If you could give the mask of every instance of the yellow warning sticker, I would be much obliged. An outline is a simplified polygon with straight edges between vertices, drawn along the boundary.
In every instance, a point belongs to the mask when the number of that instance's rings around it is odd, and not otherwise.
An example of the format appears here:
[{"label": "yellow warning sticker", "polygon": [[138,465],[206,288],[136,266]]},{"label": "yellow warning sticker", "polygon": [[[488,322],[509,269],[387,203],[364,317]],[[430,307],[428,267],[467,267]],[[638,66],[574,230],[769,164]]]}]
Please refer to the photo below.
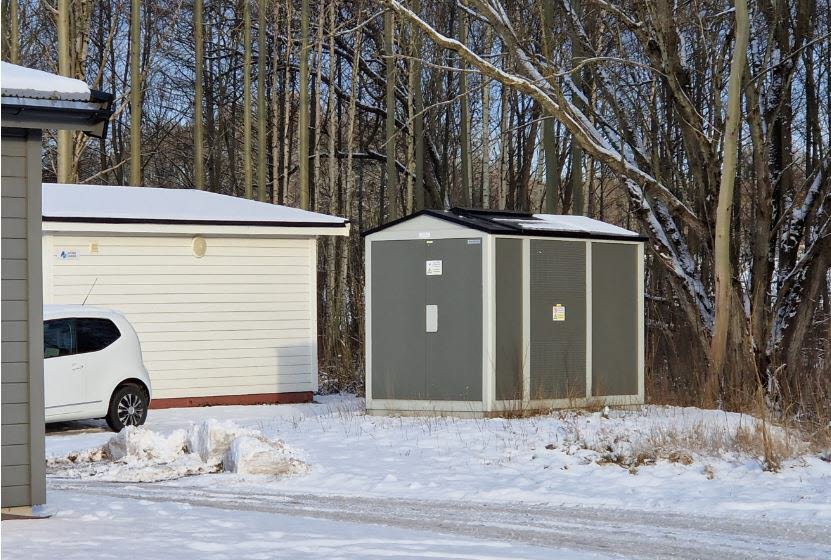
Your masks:
[{"label": "yellow warning sticker", "polygon": [[553,310],[552,317],[553,321],[566,321],[566,307],[560,304],[556,304],[553,306]]}]

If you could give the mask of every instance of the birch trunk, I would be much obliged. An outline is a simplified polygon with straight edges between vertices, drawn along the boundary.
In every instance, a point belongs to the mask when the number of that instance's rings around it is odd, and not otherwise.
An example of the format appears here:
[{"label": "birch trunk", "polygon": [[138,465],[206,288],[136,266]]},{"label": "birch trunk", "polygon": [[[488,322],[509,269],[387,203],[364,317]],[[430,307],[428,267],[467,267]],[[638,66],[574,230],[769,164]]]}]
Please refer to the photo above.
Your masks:
[{"label": "birch trunk", "polygon": [[272,160],[272,175],[271,179],[272,185],[272,203],[278,203],[280,182],[279,177],[279,167],[280,147],[278,129],[279,126],[280,106],[278,94],[279,88],[279,74],[277,71],[279,64],[279,43],[278,36],[279,24],[280,2],[274,0],[273,5],[273,20],[272,24],[274,31],[274,36],[272,50],[272,66],[273,78],[271,102],[272,120],[271,140]]},{"label": "birch trunk", "polygon": [[499,186],[497,194],[497,207],[500,209],[507,209],[507,193],[508,187],[507,174],[508,154],[510,150],[509,111],[509,101],[508,88],[504,85],[500,85],[500,142],[499,165]]},{"label": "birch trunk", "polygon": [[[465,59],[460,59],[460,119],[461,169],[462,205],[467,207],[471,206],[473,198],[472,193],[472,170],[470,148],[470,107],[467,93],[468,85]],[[460,29],[459,36],[462,44],[467,44],[468,28],[468,21],[466,13],[462,11],[459,23]]]},{"label": "birch trunk", "polygon": [[3,3],[4,7],[3,17],[4,21],[3,58],[14,64],[19,64],[19,11],[18,0],[10,0]]},{"label": "birch trunk", "polygon": [[[336,77],[335,68],[335,38],[337,31],[336,8],[337,0],[330,0],[329,11],[328,64],[327,116],[328,120],[327,132],[328,148],[328,179],[330,195],[328,210],[331,215],[339,211],[336,197],[337,185],[337,172],[336,141],[339,123],[335,117],[336,113],[336,94],[335,81]],[[342,199],[339,204],[344,204]]]},{"label": "birch trunk", "polygon": [[730,249],[731,212],[732,208],[734,184],[736,179],[738,137],[741,121],[742,74],[744,70],[749,32],[749,18],[746,0],[735,0],[736,31],[735,43],[728,85],[728,103],[723,146],[723,160],[716,217],[714,257],[715,281],[715,313],[713,334],[710,352],[711,369],[708,387],[711,391],[716,388],[715,384],[723,374],[726,358],[728,334],[732,309],[732,271]]},{"label": "birch trunk", "polygon": [[266,201],[267,183],[267,131],[266,126],[267,120],[265,90],[266,76],[266,18],[267,0],[259,0],[258,9],[258,60],[257,93],[257,125],[258,141],[257,164],[257,197],[259,201]]},{"label": "birch trunk", "polygon": [[307,210],[310,208],[309,175],[309,97],[308,93],[309,81],[309,64],[308,60],[309,38],[309,0],[301,0],[301,32],[299,93],[298,114],[298,153],[300,201],[300,207]]},{"label": "birch trunk", "polygon": [[142,162],[141,157],[142,151],[141,140],[142,102],[142,87],[140,53],[140,14],[141,4],[140,0],[132,0],[131,5],[130,38],[130,92],[130,113],[131,117],[130,146],[131,159],[130,168],[130,185],[137,186],[142,185]]},{"label": "birch trunk", "polygon": [[[386,119],[385,134],[386,168],[386,189],[389,194],[389,216],[392,221],[399,216],[400,203],[399,198],[399,189],[397,183],[396,150],[395,115],[396,110],[395,89],[395,83],[396,77],[394,51],[393,46],[394,16],[391,9],[384,12],[384,43],[386,87]],[[381,214],[383,222],[383,197],[381,203]]]},{"label": "birch trunk", "polygon": [[[360,88],[360,68],[363,33],[360,28],[356,33],[354,50],[350,76],[350,93],[347,114],[346,147],[346,183],[344,189],[345,204],[344,208],[345,216],[352,221],[353,211],[353,202],[354,178],[353,159],[355,128],[357,116],[357,99]],[[350,254],[348,238],[344,238],[343,246],[340,256],[339,276],[345,284],[349,267]],[[363,176],[357,184],[358,191],[358,228],[360,232],[362,226]]]},{"label": "birch trunk", "polygon": [[203,102],[203,84],[204,76],[203,72],[204,62],[204,28],[203,5],[204,0],[194,0],[193,20],[195,52],[194,102],[194,186],[201,191],[205,188],[204,156]]},{"label": "birch trunk", "polygon": [[[490,163],[490,112],[491,108],[490,97],[491,82],[486,76],[479,76],[483,82],[482,101],[482,154],[481,203],[484,208],[489,208],[491,204]],[[488,25],[485,32],[485,52],[490,55],[492,47],[491,43],[492,39],[492,31]]]},{"label": "birch trunk", "polygon": [[253,199],[252,140],[252,111],[251,102],[252,86],[251,82],[252,48],[252,39],[250,5],[250,0],[243,0],[243,45],[244,49],[243,72],[243,157],[244,191],[245,198]]},{"label": "birch trunk", "polygon": [[[571,158],[571,169],[570,186],[572,203],[571,210],[571,214],[576,215],[585,215],[585,189],[582,172],[583,160],[583,150],[577,141],[572,141]],[[582,63],[584,56],[582,45],[578,38],[576,33],[572,33],[572,67],[575,67]],[[583,86],[582,71],[577,72],[575,81],[578,89],[582,91]],[[573,8],[577,14],[582,14],[582,0],[573,0]],[[574,104],[585,113],[585,108],[578,98],[574,100]]]},{"label": "birch trunk", "polygon": [[284,86],[283,129],[283,163],[281,176],[282,178],[282,187],[278,196],[278,204],[284,204],[288,192],[289,173],[291,161],[290,137],[289,135],[291,116],[291,98],[293,94],[293,90],[291,76],[291,57],[293,41],[292,32],[292,2],[286,2],[286,58],[285,63]]},{"label": "birch trunk", "polygon": [[[325,25],[325,9],[324,0],[320,0],[319,4],[315,59],[316,69],[312,106],[314,110],[314,137],[312,143],[312,148],[314,151],[314,163],[312,177],[313,199],[312,204],[315,211],[321,210],[320,199],[320,171],[321,167],[320,146],[320,139],[322,118],[321,101],[322,59],[323,37],[323,29]],[[334,85],[330,81],[330,88]]]},{"label": "birch trunk", "polygon": [[[413,129],[415,166],[414,175],[414,197],[413,210],[417,211],[425,208],[424,159],[424,107],[422,85],[422,66],[421,62],[422,50],[421,33],[414,27],[410,27],[413,38],[413,58],[411,66],[412,77],[411,82],[413,90],[413,101],[414,121],[412,125]],[[421,0],[413,0],[413,9],[417,11],[421,10]]]},{"label": "birch trunk", "polygon": [[[58,73],[63,76],[73,77],[70,50],[70,0],[58,0],[57,19],[58,53]],[[57,138],[57,177],[59,183],[68,183],[73,182],[72,177],[73,143],[74,133],[69,130],[59,130]]]}]

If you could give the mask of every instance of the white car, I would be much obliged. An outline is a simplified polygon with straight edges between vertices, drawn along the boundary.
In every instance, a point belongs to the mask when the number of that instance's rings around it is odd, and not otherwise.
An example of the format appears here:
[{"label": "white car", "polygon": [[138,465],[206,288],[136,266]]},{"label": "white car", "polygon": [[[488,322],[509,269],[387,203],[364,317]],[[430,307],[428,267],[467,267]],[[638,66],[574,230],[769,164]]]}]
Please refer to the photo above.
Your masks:
[{"label": "white car", "polygon": [[139,340],[132,326],[124,316],[115,311],[79,305],[44,305],[44,372],[45,414],[47,423],[72,420],[104,418],[112,430],[117,431],[128,425],[140,425],[145,422],[151,397],[151,386],[148,373],[143,364]]}]

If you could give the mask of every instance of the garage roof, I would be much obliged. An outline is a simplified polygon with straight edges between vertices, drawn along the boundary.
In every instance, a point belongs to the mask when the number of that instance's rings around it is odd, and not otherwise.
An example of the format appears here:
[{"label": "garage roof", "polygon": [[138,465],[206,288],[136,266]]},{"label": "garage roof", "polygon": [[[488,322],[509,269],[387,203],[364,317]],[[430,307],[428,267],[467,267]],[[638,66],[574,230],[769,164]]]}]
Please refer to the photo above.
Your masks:
[{"label": "garage roof", "polygon": [[163,224],[182,224],[311,227],[346,227],[349,221],[339,217],[199,190],[166,188],[109,186],[43,183],[43,220],[61,222]]},{"label": "garage roof", "polygon": [[635,241],[645,241],[648,239],[637,233],[608,223],[582,216],[542,214],[535,214],[512,211],[454,208],[447,210],[436,210],[428,209],[367,231],[363,235],[369,235],[420,215],[425,215],[493,234],[527,236],[589,238]]}]

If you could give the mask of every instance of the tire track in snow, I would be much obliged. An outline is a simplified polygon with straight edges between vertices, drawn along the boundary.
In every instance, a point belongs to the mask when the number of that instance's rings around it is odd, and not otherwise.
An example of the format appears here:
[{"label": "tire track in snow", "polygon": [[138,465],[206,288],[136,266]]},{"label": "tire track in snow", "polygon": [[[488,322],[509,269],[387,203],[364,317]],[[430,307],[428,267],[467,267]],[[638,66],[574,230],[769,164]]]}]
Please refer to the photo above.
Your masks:
[{"label": "tire track in snow", "polygon": [[831,558],[831,531],[827,526],[707,516],[700,516],[592,507],[559,507],[548,505],[419,500],[328,495],[275,493],[258,491],[190,487],[162,484],[133,483],[127,484],[57,479],[49,479],[49,489],[151,501],[185,503],[193,506],[317,518],[351,523],[384,525],[436,533],[455,534],[482,539],[519,542],[535,546],[598,552],[606,555],[640,559],[674,558],[687,560],[711,558],[745,560]]}]

